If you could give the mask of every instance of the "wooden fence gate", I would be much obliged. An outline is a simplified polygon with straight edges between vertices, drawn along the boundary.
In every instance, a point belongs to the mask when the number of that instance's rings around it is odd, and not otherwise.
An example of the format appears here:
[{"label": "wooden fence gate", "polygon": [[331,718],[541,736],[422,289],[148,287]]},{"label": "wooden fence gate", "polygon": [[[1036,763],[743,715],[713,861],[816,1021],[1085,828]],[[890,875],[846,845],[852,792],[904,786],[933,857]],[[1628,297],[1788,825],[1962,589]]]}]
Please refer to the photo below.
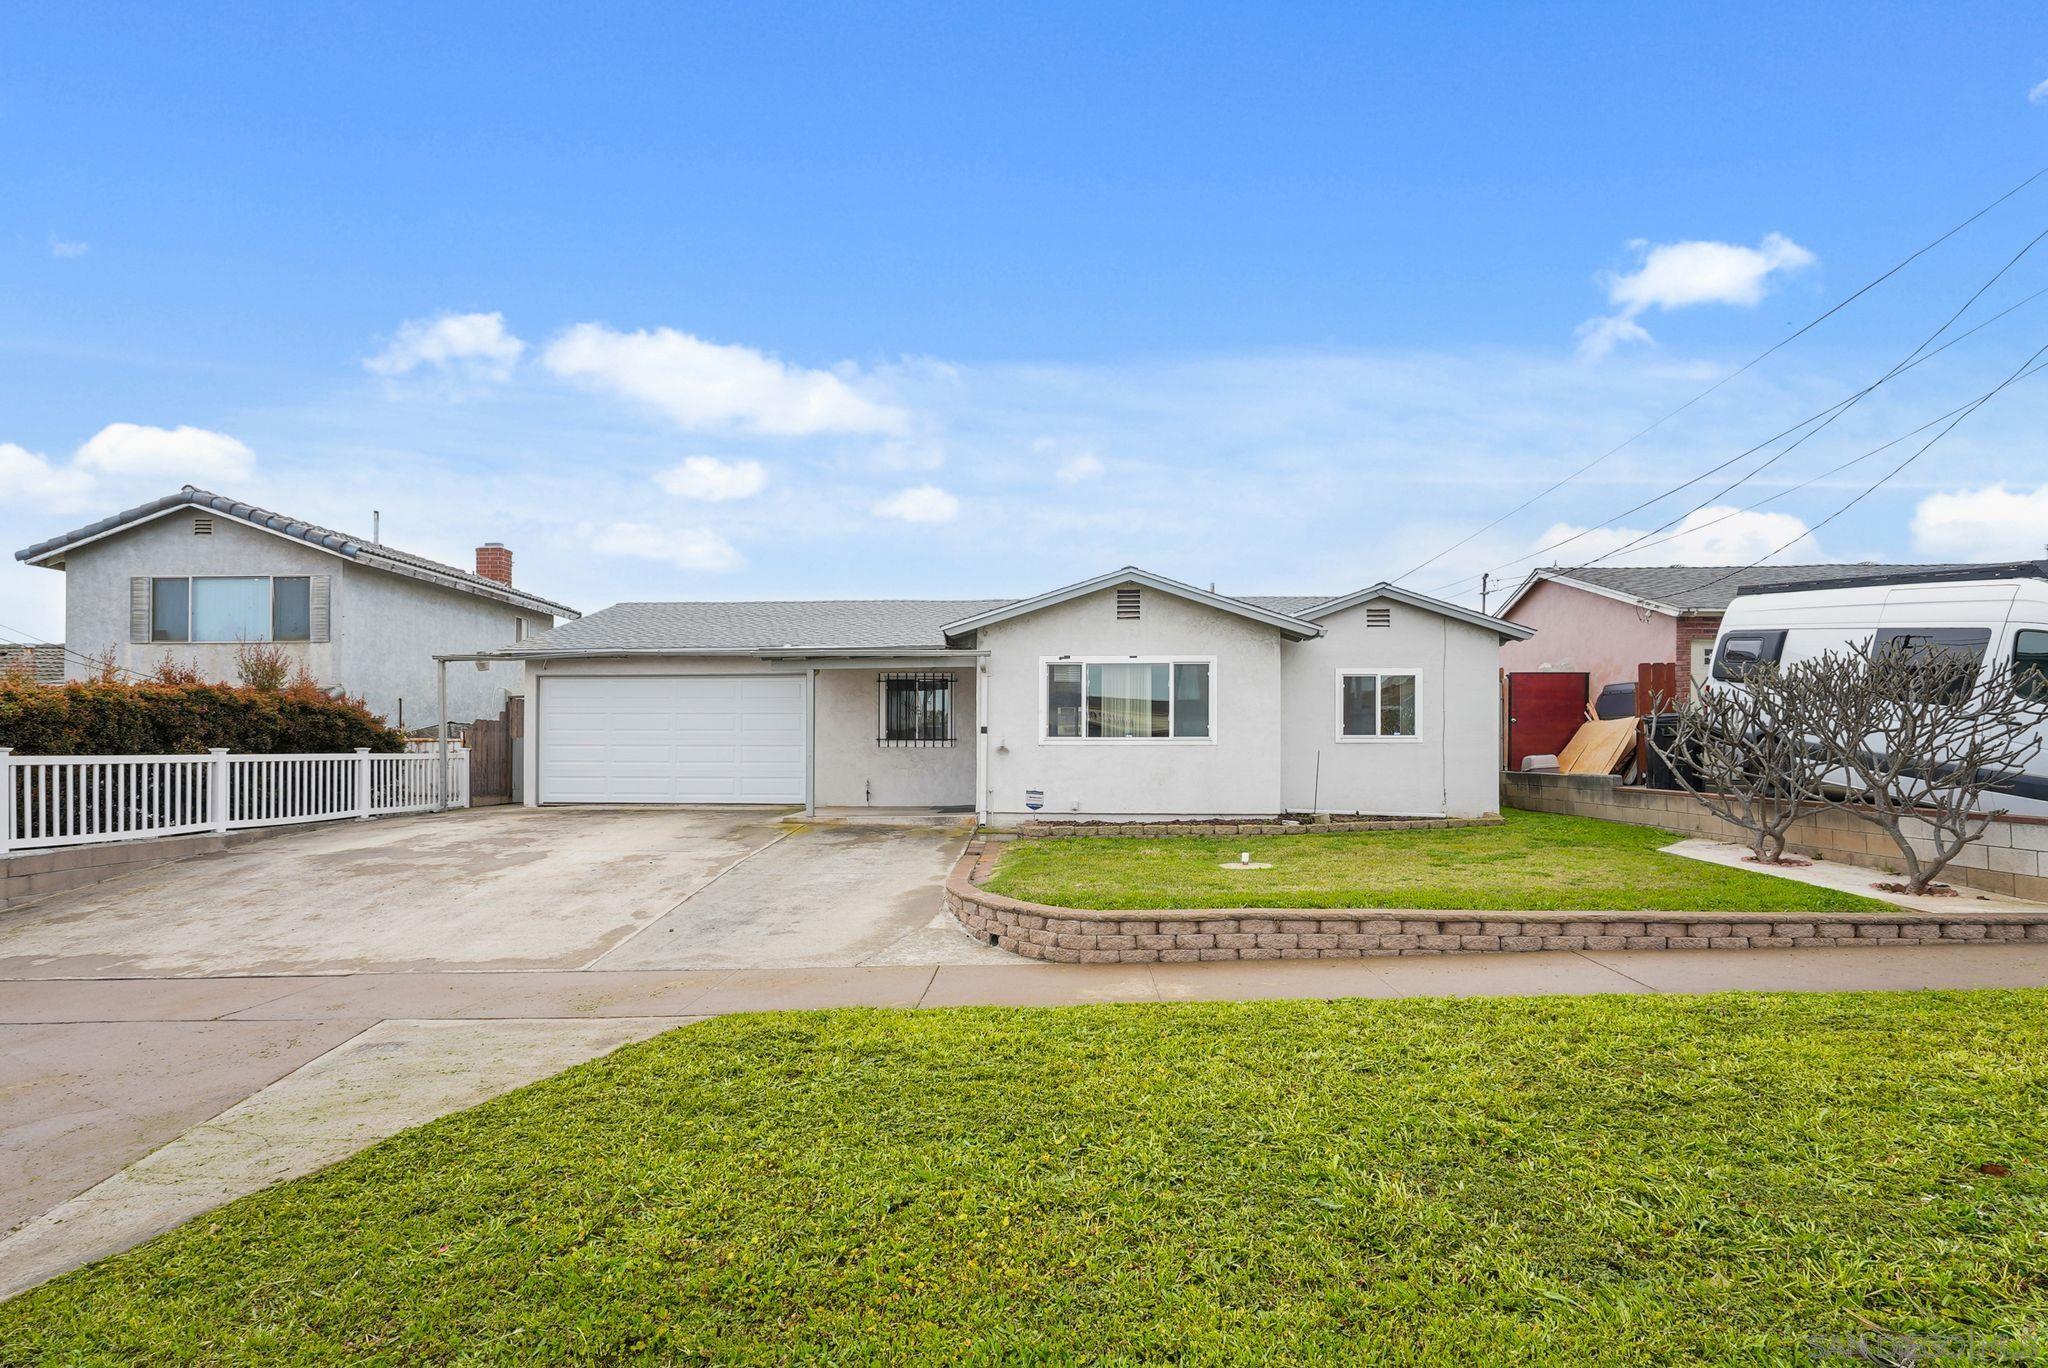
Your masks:
[{"label": "wooden fence gate", "polygon": [[520,765],[524,735],[524,698],[516,696],[508,699],[506,709],[495,719],[478,719],[470,729],[470,764],[471,804],[477,806],[512,803],[523,798]]}]

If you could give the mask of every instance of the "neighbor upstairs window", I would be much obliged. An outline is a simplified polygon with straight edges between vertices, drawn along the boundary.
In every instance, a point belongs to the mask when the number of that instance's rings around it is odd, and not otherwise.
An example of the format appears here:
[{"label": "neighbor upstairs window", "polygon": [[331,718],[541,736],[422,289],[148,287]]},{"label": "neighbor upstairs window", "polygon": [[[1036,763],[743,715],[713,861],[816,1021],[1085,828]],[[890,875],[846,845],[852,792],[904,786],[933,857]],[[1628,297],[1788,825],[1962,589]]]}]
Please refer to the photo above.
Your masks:
[{"label": "neighbor upstairs window", "polygon": [[155,578],[151,583],[152,640],[164,642],[225,643],[311,640],[311,581],[309,577],[251,577]]},{"label": "neighbor upstairs window", "polygon": [[1046,738],[1052,740],[1206,740],[1212,737],[1212,664],[1207,661],[1140,660],[1123,659],[1111,661],[1072,660],[1046,663]]},{"label": "neighbor upstairs window", "polygon": [[880,675],[882,728],[879,742],[886,746],[949,746],[954,744],[953,708],[954,674],[947,672],[916,672]]},{"label": "neighbor upstairs window", "polygon": [[1412,739],[1418,735],[1418,675],[1410,671],[1358,671],[1341,671],[1338,678],[1340,723],[1339,736],[1341,740]]}]

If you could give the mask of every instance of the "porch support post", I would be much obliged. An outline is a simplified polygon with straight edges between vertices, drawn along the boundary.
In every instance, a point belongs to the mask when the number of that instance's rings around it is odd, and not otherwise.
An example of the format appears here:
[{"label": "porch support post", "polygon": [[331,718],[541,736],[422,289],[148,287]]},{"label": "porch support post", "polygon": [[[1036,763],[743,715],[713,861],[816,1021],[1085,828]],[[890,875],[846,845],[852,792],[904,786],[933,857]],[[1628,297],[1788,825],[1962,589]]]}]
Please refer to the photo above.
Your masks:
[{"label": "porch support post", "polygon": [[988,748],[987,681],[985,662],[978,659],[974,662],[976,743],[975,764],[975,804],[977,825],[985,825],[989,822],[988,801]]},{"label": "porch support post", "polygon": [[805,749],[806,755],[804,816],[808,819],[815,817],[816,723],[817,714],[816,699],[819,671],[816,666],[807,668]]},{"label": "porch support post", "polygon": [[449,805],[448,799],[450,776],[447,725],[447,659],[437,659],[437,746],[439,781],[437,811],[446,811]]}]

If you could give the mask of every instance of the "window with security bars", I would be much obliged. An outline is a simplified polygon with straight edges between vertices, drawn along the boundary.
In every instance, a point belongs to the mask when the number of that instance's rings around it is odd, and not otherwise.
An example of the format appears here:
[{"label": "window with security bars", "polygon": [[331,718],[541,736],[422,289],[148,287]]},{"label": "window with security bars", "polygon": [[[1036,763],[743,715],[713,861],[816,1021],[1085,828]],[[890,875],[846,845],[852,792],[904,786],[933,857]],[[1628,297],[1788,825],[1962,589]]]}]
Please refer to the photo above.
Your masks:
[{"label": "window with security bars", "polygon": [[955,744],[953,701],[955,675],[949,672],[882,673],[879,678],[881,724],[878,744],[895,747],[948,746]]}]

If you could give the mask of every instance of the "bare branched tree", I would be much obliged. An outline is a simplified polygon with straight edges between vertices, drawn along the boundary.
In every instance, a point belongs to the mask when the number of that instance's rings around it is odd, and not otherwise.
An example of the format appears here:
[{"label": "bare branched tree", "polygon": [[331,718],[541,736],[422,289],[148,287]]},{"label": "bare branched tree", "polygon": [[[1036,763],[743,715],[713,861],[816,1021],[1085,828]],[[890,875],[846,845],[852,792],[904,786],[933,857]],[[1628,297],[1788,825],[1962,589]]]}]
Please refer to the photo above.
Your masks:
[{"label": "bare branched tree", "polygon": [[1768,663],[1747,670],[1740,687],[1698,689],[1665,736],[1652,724],[1648,741],[1680,784],[1708,811],[1747,833],[1755,860],[1766,863],[1783,863],[1787,833],[1794,823],[1827,801],[1821,787],[1821,752],[1807,740],[1801,714],[1811,709],[1805,696],[1814,685],[1810,673],[1797,664],[1785,672]]},{"label": "bare branched tree", "polygon": [[1798,713],[1800,729],[1816,741],[1825,755],[1826,781],[1841,787],[1845,810],[1879,827],[1898,849],[1909,892],[1922,894],[1948,864],[2001,814],[1994,790],[2022,773],[2043,747],[2043,727],[2048,725],[2048,694],[2032,670],[2016,673],[2009,660],[1983,666],[1974,653],[1933,644],[1892,641],[1881,645],[1859,644],[1827,653],[1794,667],[1809,676]]}]

